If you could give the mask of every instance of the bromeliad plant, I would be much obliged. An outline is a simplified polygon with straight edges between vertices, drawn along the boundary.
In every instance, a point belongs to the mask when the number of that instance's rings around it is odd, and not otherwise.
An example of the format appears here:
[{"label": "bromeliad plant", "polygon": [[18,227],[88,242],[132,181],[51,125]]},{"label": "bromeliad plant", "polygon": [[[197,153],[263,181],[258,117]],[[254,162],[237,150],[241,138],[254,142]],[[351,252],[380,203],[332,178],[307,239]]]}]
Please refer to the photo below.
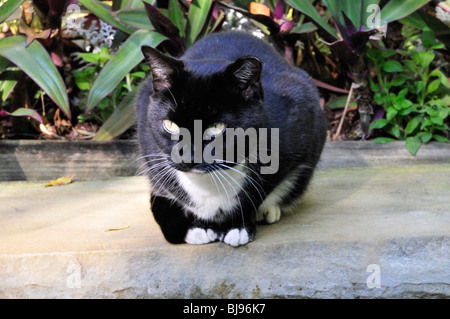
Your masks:
[{"label": "bromeliad plant", "polygon": [[442,43],[437,43],[431,30],[425,30],[421,36],[421,43],[425,47],[424,51],[419,52],[415,46],[409,48],[405,47],[401,54],[389,49],[381,50],[372,48],[367,51],[367,56],[372,63],[376,73],[375,79],[369,78],[371,89],[374,93],[374,101],[383,108],[381,113],[385,113],[384,117],[371,123],[370,129],[386,133],[391,137],[379,137],[374,139],[374,143],[385,143],[397,140],[406,140],[406,147],[411,154],[415,155],[423,143],[426,143],[433,139],[442,142],[449,142],[448,137],[449,127],[446,122],[450,111],[450,87],[449,80],[439,68],[432,66],[436,56],[433,50],[444,48]]},{"label": "bromeliad plant", "polygon": [[[61,25],[61,16],[68,4],[68,1],[54,2],[50,11],[47,1],[37,1],[7,0],[0,8],[0,25],[15,14],[18,19],[17,28],[12,28],[7,32],[12,35],[0,39],[0,70],[1,76],[0,83],[3,103],[12,93],[14,88],[21,78],[23,72],[27,74],[60,108],[69,119],[71,115],[65,86],[62,78],[56,67],[61,65],[60,43],[58,22]],[[9,112],[2,110],[0,115],[24,116],[32,118],[42,123],[43,119],[36,111],[30,108],[20,107]],[[30,13],[33,4],[39,14]],[[13,78],[7,75],[12,75],[11,68],[15,69]]]},{"label": "bromeliad plant", "polygon": [[[14,64],[40,87],[43,92],[54,102],[70,121],[72,115],[66,85],[57,67],[61,66],[62,57],[61,52],[61,28],[62,18],[70,1],[35,0],[31,1],[17,0],[7,0],[0,8],[0,24],[19,13],[19,27],[18,32],[10,33],[0,41],[0,71],[3,77],[8,69]],[[92,85],[87,101],[86,110],[86,115],[118,86],[126,76],[143,58],[139,48],[143,45],[156,46],[166,39],[163,35],[151,30],[151,26],[147,19],[146,28],[138,29],[139,19],[130,19],[129,10],[140,10],[145,14],[142,1],[124,0],[113,1],[112,7],[96,0],[78,0],[76,6],[82,5],[98,18],[113,26],[121,33],[121,37],[126,40],[117,52],[110,60]],[[47,121],[32,108],[20,108],[11,112],[1,111],[0,116],[14,115],[31,117],[42,123]],[[2,97],[7,97],[17,83],[8,82],[6,88],[3,80],[0,84],[2,88]],[[137,13],[130,17],[141,17]],[[114,137],[124,130],[115,132]],[[123,99],[129,103],[131,99]],[[10,81],[15,79],[6,79]]]}]

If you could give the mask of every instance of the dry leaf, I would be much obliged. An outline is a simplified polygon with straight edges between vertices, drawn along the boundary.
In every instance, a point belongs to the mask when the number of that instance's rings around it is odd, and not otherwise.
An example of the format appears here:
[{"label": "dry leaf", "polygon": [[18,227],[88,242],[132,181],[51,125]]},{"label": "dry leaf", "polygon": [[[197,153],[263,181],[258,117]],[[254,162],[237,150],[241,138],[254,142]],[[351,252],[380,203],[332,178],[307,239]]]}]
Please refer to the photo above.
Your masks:
[{"label": "dry leaf", "polygon": [[72,181],[75,174],[71,174],[51,181],[47,184],[44,186],[47,187],[58,186],[70,184]]},{"label": "dry leaf", "polygon": [[258,15],[262,15],[270,17],[270,8],[265,5],[261,3],[255,2],[251,2],[250,5],[250,12],[253,14]]},{"label": "dry leaf", "polygon": [[124,230],[125,229],[130,228],[130,226],[128,225],[124,226],[121,226],[107,229],[105,232],[114,231]]}]

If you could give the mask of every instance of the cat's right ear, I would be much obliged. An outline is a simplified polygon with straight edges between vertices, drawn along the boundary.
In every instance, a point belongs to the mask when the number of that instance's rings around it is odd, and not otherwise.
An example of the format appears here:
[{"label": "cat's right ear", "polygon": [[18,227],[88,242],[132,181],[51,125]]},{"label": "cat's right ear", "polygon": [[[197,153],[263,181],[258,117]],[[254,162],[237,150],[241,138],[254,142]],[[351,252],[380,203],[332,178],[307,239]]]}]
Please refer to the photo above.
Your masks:
[{"label": "cat's right ear", "polygon": [[262,65],[259,59],[254,56],[245,56],[238,59],[227,67],[225,71],[231,79],[231,83],[234,83],[236,86],[242,93],[245,99],[248,99],[254,96],[259,94],[261,86],[260,83],[261,77]]},{"label": "cat's right ear", "polygon": [[172,86],[173,82],[174,75],[183,69],[184,65],[182,61],[176,59],[165,55],[159,51],[151,47],[147,46],[142,46],[141,50],[146,60],[150,64],[151,71],[153,78],[153,86],[155,93],[165,88],[169,88]]}]

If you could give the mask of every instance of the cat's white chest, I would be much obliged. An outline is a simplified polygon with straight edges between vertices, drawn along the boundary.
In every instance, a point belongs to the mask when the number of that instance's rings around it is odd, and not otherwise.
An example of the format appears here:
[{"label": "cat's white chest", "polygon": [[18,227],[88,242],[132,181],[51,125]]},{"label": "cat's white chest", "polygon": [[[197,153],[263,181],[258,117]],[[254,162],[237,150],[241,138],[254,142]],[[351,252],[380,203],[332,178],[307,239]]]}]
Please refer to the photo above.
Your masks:
[{"label": "cat's white chest", "polygon": [[236,165],[233,169],[217,170],[209,173],[177,172],[178,181],[180,185],[188,195],[190,199],[190,204],[188,209],[198,217],[205,220],[211,220],[221,217],[216,215],[221,213],[226,215],[239,207],[239,202],[238,195],[243,189],[245,181],[245,172]]}]

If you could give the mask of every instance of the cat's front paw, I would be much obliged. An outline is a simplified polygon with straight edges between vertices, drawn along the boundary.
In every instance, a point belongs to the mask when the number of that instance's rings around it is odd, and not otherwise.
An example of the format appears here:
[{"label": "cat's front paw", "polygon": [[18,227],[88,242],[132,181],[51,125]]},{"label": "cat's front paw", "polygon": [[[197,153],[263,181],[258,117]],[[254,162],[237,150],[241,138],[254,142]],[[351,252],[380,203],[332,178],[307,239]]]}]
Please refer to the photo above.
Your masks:
[{"label": "cat's front paw", "polygon": [[279,206],[269,206],[269,207],[261,205],[258,209],[258,212],[257,221],[264,221],[268,224],[271,224],[276,222],[280,219],[281,215],[281,210]]},{"label": "cat's front paw", "polygon": [[223,242],[230,245],[231,246],[236,247],[238,246],[247,244],[247,243],[252,240],[248,232],[245,228],[233,228],[228,231],[223,238]]},{"label": "cat's front paw", "polygon": [[192,228],[190,228],[187,233],[185,238],[185,242],[191,244],[206,244],[217,240],[218,238],[217,234],[211,229],[207,229],[196,227]]}]

